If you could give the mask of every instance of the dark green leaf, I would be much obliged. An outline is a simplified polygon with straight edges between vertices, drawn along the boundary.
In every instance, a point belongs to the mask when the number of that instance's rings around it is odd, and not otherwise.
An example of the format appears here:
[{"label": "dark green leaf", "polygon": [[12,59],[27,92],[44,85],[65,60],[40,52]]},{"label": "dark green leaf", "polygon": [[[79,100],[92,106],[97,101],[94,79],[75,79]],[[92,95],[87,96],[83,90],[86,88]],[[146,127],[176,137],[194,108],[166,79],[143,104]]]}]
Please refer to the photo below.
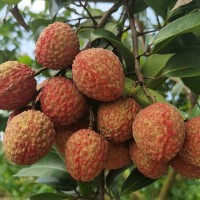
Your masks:
[{"label": "dark green leaf", "polygon": [[151,184],[157,180],[150,179],[146,177],[137,170],[137,168],[135,168],[131,173],[122,186],[121,191],[122,196],[124,194],[125,194],[136,191],[145,187]]},{"label": "dark green leaf", "polygon": [[200,16],[200,12],[196,12],[191,14],[190,14],[180,18],[174,21],[166,26],[162,29],[161,30],[156,36],[153,42],[153,44],[157,44],[161,42],[168,41],[169,39],[181,34],[184,33],[192,32],[198,30],[200,27],[200,19],[199,21]]},{"label": "dark green leaf", "polygon": [[124,60],[126,65],[126,71],[128,72],[133,71],[134,65],[134,59],[132,54],[130,50],[126,47],[124,45],[112,32],[102,29],[97,29],[99,30],[94,30],[91,35],[91,41],[95,41],[95,40],[100,38],[104,38],[111,42],[117,49]]},{"label": "dark green leaf", "polygon": [[92,188],[92,183],[90,182],[84,182],[78,181],[78,185],[81,193],[82,195],[82,196],[86,197],[91,195],[93,191]]},{"label": "dark green leaf", "polygon": [[200,116],[200,108],[199,104],[200,106],[200,102],[198,99],[198,104],[195,105],[189,114],[188,119],[191,119],[195,117]]},{"label": "dark green leaf", "polygon": [[71,176],[67,173],[66,168],[64,163],[58,156],[55,152],[51,151],[48,155],[41,160],[35,164],[27,168],[24,168],[16,174],[13,176],[23,177],[27,176],[46,177],[55,177],[59,178],[64,177],[69,177]]},{"label": "dark green leaf", "polygon": [[129,1],[129,7],[131,12],[132,10],[132,13],[138,13],[144,11],[148,6],[145,1],[146,0],[137,0],[135,1]]},{"label": "dark green leaf", "polygon": [[186,77],[199,76],[200,74],[200,56],[199,58],[200,47],[198,46],[195,46],[185,49],[179,53],[176,54],[169,59],[168,62],[167,62],[162,74],[163,77]]},{"label": "dark green leaf", "polygon": [[61,7],[61,5],[62,1],[60,0],[51,0],[50,2],[49,9],[50,15],[52,19],[56,16]]},{"label": "dark green leaf", "polygon": [[188,77],[182,78],[183,83],[188,87],[189,87],[189,89],[193,92],[198,95],[200,95],[200,88],[198,84],[196,83],[200,83],[200,76],[195,76],[193,77]]},{"label": "dark green leaf", "polygon": [[69,200],[74,198],[74,196],[69,195],[65,195],[53,193],[39,193],[41,194],[37,194],[30,197],[30,200],[62,200],[66,199],[64,200],[68,199]]}]

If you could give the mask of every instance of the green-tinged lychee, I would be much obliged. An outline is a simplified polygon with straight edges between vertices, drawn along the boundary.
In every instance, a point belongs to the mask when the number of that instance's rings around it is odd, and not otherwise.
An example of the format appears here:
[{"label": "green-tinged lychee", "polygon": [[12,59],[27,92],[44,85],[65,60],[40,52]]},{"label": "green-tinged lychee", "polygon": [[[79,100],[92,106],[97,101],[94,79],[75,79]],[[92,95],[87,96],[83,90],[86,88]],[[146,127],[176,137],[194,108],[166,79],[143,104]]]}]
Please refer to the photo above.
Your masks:
[{"label": "green-tinged lychee", "polygon": [[100,105],[97,116],[98,129],[100,130],[100,133],[110,140],[114,140],[116,142],[120,142],[133,138],[132,129],[132,125],[135,118],[141,108],[140,107],[132,98],[120,98],[112,102],[105,103],[101,105]]},{"label": "green-tinged lychee", "polygon": [[66,166],[68,171],[74,179],[84,182],[87,182],[92,180],[100,174],[103,169],[104,169],[106,160],[107,154],[108,145],[106,140],[99,134],[89,129],[82,129],[71,135],[66,144],[65,154]]},{"label": "green-tinged lychee", "polygon": [[55,140],[55,132],[53,124],[48,117],[39,111],[29,110],[21,113],[13,118],[7,126],[5,132],[3,139],[3,146],[5,154],[8,160],[9,160],[13,163],[20,165],[28,165],[32,164],[36,162],[45,156],[50,150]]},{"label": "green-tinged lychee", "polygon": [[16,61],[8,61],[0,65],[0,109],[7,110],[15,110],[19,108],[27,105],[32,99],[33,98],[36,91],[36,81],[34,78],[34,72],[31,68],[24,64],[20,63]]},{"label": "green-tinged lychee", "polygon": [[168,161],[175,157],[180,150],[184,141],[185,135],[185,130],[184,121],[181,115],[178,110],[173,106],[167,103],[155,103],[140,111],[136,117],[133,123],[133,136],[138,146],[147,156],[153,160],[158,161]]},{"label": "green-tinged lychee", "polygon": [[177,172],[181,174],[183,176],[190,178],[200,178],[200,167],[193,165],[184,161],[180,156],[181,155],[177,155],[174,159],[171,160],[170,164],[173,169]]},{"label": "green-tinged lychee", "polygon": [[80,91],[89,97],[101,101],[110,101],[114,100],[120,96],[121,96],[124,86],[124,79],[125,79],[123,71],[122,66],[118,58],[112,51],[100,48],[93,48],[91,49],[85,50],[79,53],[76,57],[73,63],[72,68],[73,79],[76,85]]},{"label": "green-tinged lychee", "polygon": [[153,179],[157,179],[164,175],[167,171],[168,167],[168,164],[165,162],[160,162],[152,160],[146,156],[136,144],[135,142],[131,142],[130,145],[129,150],[131,157],[131,158],[138,169],[139,171],[147,177]]},{"label": "green-tinged lychee", "polygon": [[71,135],[81,129],[85,129],[88,128],[89,122],[89,118],[85,116],[77,122],[70,125],[65,126],[61,126],[55,127],[56,133],[56,135],[55,144],[59,152],[64,155],[65,153],[65,146],[67,141]]},{"label": "green-tinged lychee", "polygon": [[186,126],[185,139],[181,150],[179,153],[183,160],[186,162],[196,166],[200,167],[200,117],[198,116],[186,122]]},{"label": "green-tinged lychee", "polygon": [[113,169],[117,169],[125,167],[131,163],[132,162],[131,159],[129,152],[129,147],[127,143],[118,143],[108,142],[108,153],[106,162],[105,167],[105,168],[109,170]]},{"label": "green-tinged lychee", "polygon": [[70,80],[64,77],[54,77],[48,81],[42,90],[41,96],[40,98],[42,111],[48,116],[51,118],[52,122],[56,125],[68,125],[77,121],[82,117],[86,109],[86,101],[84,96],[79,92],[74,83]]},{"label": "green-tinged lychee", "polygon": [[35,55],[38,62],[44,67],[54,69],[60,69],[68,67],[71,65],[76,55],[78,54],[79,50],[79,42],[75,32],[68,24],[61,22],[54,22],[54,23],[45,28],[39,37],[36,44]]}]

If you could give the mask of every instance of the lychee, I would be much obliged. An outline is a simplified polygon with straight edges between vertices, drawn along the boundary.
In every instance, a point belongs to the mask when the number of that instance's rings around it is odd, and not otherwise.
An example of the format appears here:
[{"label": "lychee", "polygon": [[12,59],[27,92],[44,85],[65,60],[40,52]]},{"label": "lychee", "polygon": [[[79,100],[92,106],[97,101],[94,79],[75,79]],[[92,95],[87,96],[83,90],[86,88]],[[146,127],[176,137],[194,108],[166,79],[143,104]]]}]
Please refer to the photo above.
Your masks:
[{"label": "lychee", "polygon": [[122,66],[118,58],[112,51],[100,48],[94,48],[86,50],[79,53],[76,57],[73,63],[72,68],[73,79],[76,85],[80,91],[89,97],[101,101],[110,101],[114,100],[120,96],[124,87],[124,79],[125,79],[123,71]]},{"label": "lychee", "polygon": [[186,162],[196,166],[200,167],[200,116],[198,116],[186,122],[186,127],[185,125],[186,130],[185,135],[185,139],[181,150],[179,153],[182,159]]},{"label": "lychee", "polygon": [[175,157],[178,152],[181,148],[184,141],[185,134],[185,130],[184,121],[181,115],[178,110],[173,106],[168,103],[155,103],[140,111],[136,117],[133,123],[133,136],[139,148],[151,159],[157,161],[168,161]]},{"label": "lychee", "polygon": [[98,128],[100,131],[100,133],[110,140],[114,140],[116,142],[120,142],[133,138],[132,131],[132,125],[135,118],[141,108],[140,107],[132,98],[120,98],[112,102],[105,103],[99,106],[97,117]]},{"label": "lychee", "polygon": [[107,154],[108,145],[106,140],[99,134],[89,129],[82,129],[71,135],[66,144],[65,154],[66,156],[65,161],[66,159],[66,166],[68,171],[74,179],[79,180],[83,182],[87,182],[92,180],[100,174],[103,169],[104,169],[106,160]]},{"label": "lychee", "polygon": [[7,126],[5,132],[3,139],[3,146],[6,157],[13,163],[20,165],[28,165],[32,164],[36,162],[45,156],[50,150],[55,140],[55,132],[53,124],[48,117],[39,111],[29,110],[21,113],[13,118]]},{"label": "lychee", "polygon": [[65,126],[61,126],[55,127],[56,133],[56,135],[55,144],[59,152],[64,155],[65,153],[65,146],[67,141],[71,135],[81,129],[89,128],[88,127],[89,123],[89,119],[87,117],[83,117],[83,118],[79,120],[80,121],[74,123],[70,125]]},{"label": "lychee", "polygon": [[153,179],[157,179],[164,175],[167,171],[168,167],[168,164],[165,162],[159,162],[152,160],[146,156],[136,144],[135,142],[131,142],[130,144],[129,151],[131,158],[138,169],[139,171],[147,177]]},{"label": "lychee", "polygon": [[19,108],[27,105],[32,99],[36,91],[36,81],[34,78],[34,72],[31,68],[26,65],[16,61],[8,61],[0,65],[0,109],[7,110],[15,110]]},{"label": "lychee", "polygon": [[181,174],[183,176],[190,178],[200,178],[200,167],[193,165],[184,161],[180,156],[181,155],[177,155],[174,159],[171,160],[170,164],[173,169],[177,172]]},{"label": "lychee", "polygon": [[117,169],[125,167],[131,163],[132,162],[131,159],[129,152],[129,147],[127,143],[118,143],[108,142],[108,153],[106,162],[105,167],[105,169],[111,170],[112,169]]},{"label": "lychee", "polygon": [[45,28],[39,37],[36,44],[35,55],[38,62],[39,63],[44,67],[54,69],[60,69],[65,68],[71,65],[76,55],[78,54],[79,50],[79,42],[75,32],[68,24],[61,22],[54,22],[54,23]]},{"label": "lychee", "polygon": [[48,81],[42,90],[42,91],[40,99],[42,111],[48,116],[51,118],[52,122],[56,125],[68,125],[77,121],[82,117],[86,109],[86,102],[85,98],[78,90],[72,81],[64,77],[54,77]]}]

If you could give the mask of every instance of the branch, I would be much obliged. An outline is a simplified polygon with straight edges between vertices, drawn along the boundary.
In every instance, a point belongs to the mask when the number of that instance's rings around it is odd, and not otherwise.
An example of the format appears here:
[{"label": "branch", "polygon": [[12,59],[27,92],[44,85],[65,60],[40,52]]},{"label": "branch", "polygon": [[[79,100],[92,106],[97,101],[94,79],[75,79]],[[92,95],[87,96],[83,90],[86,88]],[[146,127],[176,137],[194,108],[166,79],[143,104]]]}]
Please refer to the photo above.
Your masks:
[{"label": "branch", "polygon": [[173,170],[172,170],[169,172],[164,184],[163,183],[163,187],[162,187],[160,192],[158,196],[158,200],[166,200],[167,198],[168,193],[173,183],[176,176],[176,172]]},{"label": "branch", "polygon": [[40,74],[42,72],[48,69],[49,68],[44,68],[44,67],[36,71],[35,72],[34,76],[36,76]]},{"label": "branch", "polygon": [[127,12],[129,20],[131,30],[131,34],[133,45],[133,54],[135,62],[135,66],[134,70],[137,77],[138,81],[143,89],[143,90],[148,98],[153,102],[155,102],[155,98],[149,94],[149,93],[144,83],[144,79],[142,74],[140,70],[140,57],[138,53],[139,51],[138,45],[138,41],[137,37],[138,35],[135,24],[135,19],[133,14],[132,16],[130,9],[128,5],[128,0],[126,0],[126,4]]},{"label": "branch", "polygon": [[98,200],[104,200],[105,189],[104,188],[104,170],[103,170],[100,175],[99,178],[99,196]]}]

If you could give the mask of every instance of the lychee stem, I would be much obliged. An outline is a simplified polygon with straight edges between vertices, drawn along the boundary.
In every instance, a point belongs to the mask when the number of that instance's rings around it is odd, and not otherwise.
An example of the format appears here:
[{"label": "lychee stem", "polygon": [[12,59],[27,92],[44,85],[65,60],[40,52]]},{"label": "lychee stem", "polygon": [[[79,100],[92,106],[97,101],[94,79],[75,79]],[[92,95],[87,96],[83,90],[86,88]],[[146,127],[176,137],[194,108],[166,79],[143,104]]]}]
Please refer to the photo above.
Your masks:
[{"label": "lychee stem", "polygon": [[88,129],[89,129],[93,130],[94,126],[94,123],[95,119],[93,111],[93,107],[91,105],[90,109],[89,122],[89,124]]},{"label": "lychee stem", "polygon": [[104,200],[105,191],[104,184],[104,170],[103,170],[100,175],[99,178],[99,191],[98,189],[99,193],[98,200]]}]

